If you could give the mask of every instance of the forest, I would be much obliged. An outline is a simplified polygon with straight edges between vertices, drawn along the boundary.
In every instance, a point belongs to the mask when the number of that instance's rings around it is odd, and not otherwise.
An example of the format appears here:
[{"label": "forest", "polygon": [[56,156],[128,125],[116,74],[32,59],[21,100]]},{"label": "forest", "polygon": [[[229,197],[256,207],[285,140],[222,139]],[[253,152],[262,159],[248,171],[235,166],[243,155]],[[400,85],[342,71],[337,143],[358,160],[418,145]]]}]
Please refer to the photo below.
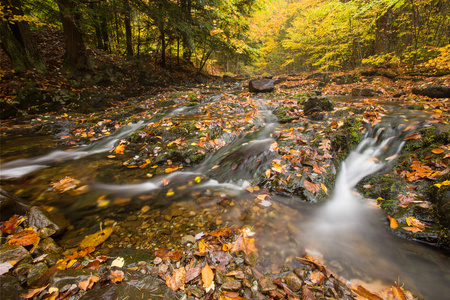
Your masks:
[{"label": "forest", "polygon": [[370,1],[360,0],[278,1],[254,0],[200,1],[190,0],[168,1],[145,1],[137,0],[115,1],[74,1],[70,0],[52,1],[38,1],[2,0],[1,31],[3,48],[13,60],[15,69],[19,71],[35,68],[37,72],[46,73],[46,67],[31,34],[32,30],[43,28],[63,28],[66,45],[64,67],[68,70],[88,70],[93,68],[87,48],[95,48],[130,58],[146,57],[165,68],[167,61],[166,56],[174,57],[178,66],[181,59],[193,65],[199,72],[207,66],[210,72],[248,75],[293,73],[317,70],[345,70],[368,66],[406,66],[413,71],[422,68],[438,73],[448,72],[450,31],[449,2],[442,0],[382,0]]},{"label": "forest", "polygon": [[402,300],[447,299],[450,294],[450,2],[443,0],[0,0],[0,299],[63,299],[284,300]]}]

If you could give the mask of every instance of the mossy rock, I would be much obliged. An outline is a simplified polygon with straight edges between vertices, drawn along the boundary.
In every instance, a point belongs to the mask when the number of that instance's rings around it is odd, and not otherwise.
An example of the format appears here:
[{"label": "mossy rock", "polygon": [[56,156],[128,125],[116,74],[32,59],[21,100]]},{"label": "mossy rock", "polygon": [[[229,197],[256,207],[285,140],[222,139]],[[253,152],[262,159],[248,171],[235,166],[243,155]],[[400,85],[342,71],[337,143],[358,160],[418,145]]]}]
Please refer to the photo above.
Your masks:
[{"label": "mossy rock", "polygon": [[279,122],[283,124],[283,123],[287,123],[291,122],[297,118],[290,116],[289,116],[286,108],[282,107],[277,107],[273,112],[273,114],[277,117]]},{"label": "mossy rock", "polygon": [[155,103],[156,107],[161,108],[165,108],[170,107],[176,104],[177,103],[173,100],[161,100]]}]

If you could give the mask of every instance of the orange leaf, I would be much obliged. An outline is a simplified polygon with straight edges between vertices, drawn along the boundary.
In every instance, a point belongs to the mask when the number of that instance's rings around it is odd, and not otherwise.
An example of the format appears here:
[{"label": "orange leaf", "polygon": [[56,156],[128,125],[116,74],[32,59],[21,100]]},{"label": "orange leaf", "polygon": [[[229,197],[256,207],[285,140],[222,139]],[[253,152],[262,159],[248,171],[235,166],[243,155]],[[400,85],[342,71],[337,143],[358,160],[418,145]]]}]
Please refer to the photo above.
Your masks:
[{"label": "orange leaf", "polygon": [[309,191],[314,194],[315,193],[319,191],[320,190],[320,186],[316,184],[312,183],[307,180],[304,180],[303,185],[304,183],[305,188]]},{"label": "orange leaf", "polygon": [[388,218],[390,222],[390,226],[393,230],[394,229],[398,227],[398,223],[395,218],[393,218],[390,216],[388,216]]},{"label": "orange leaf", "polygon": [[13,235],[13,236],[6,244],[14,245],[27,246],[34,244],[39,237],[39,236],[34,230],[30,229],[26,229],[24,230]]},{"label": "orange leaf", "polygon": [[166,280],[166,285],[170,288],[175,291],[179,289],[179,288],[183,286],[186,278],[186,271],[184,267],[182,267],[178,269],[175,269],[172,275],[173,276],[168,276]]},{"label": "orange leaf", "polygon": [[436,154],[441,154],[445,151],[444,150],[440,148],[436,148],[430,151],[433,153]]},{"label": "orange leaf", "polygon": [[112,282],[116,283],[117,282],[122,282],[122,281],[124,278],[124,272],[120,270],[112,270],[111,273],[110,277]]},{"label": "orange leaf", "polygon": [[13,229],[15,228],[22,223],[25,219],[24,217],[17,215],[13,215],[9,220],[4,222],[0,222],[1,226],[3,232],[10,233],[11,233],[11,229]]},{"label": "orange leaf", "polygon": [[415,133],[411,134],[405,137],[405,140],[419,139],[423,137],[422,136],[420,133]]},{"label": "orange leaf", "polygon": [[405,295],[401,288],[397,286],[392,286],[392,289],[394,297],[395,300],[407,300],[406,296]]},{"label": "orange leaf", "polygon": [[208,264],[206,264],[204,268],[203,268],[201,272],[202,276],[203,285],[206,289],[210,288],[213,282],[214,278],[214,274]]},{"label": "orange leaf", "polygon": [[328,194],[328,190],[326,186],[322,183],[321,182],[321,187],[323,191],[327,194]]},{"label": "orange leaf", "polygon": [[93,284],[99,281],[99,277],[95,276],[90,276],[87,280],[80,282],[78,285],[79,288],[85,291],[88,289],[92,288]]},{"label": "orange leaf", "polygon": [[422,229],[415,227],[402,227],[402,229],[415,233],[423,231]]},{"label": "orange leaf", "polygon": [[271,169],[267,169],[265,173],[266,177],[269,178],[271,174]]},{"label": "orange leaf", "polygon": [[114,150],[115,153],[118,154],[124,154],[125,146],[124,144],[120,144],[122,145],[118,145]]}]

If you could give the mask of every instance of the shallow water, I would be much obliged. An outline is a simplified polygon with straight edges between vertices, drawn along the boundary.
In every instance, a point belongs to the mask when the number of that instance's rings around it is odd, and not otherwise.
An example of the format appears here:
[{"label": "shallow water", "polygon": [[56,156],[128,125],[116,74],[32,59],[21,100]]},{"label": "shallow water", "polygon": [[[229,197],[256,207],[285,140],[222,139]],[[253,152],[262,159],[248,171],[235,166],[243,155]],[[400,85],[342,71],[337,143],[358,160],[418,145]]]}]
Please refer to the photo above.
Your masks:
[{"label": "shallow water", "polygon": [[[279,196],[271,195],[273,210],[254,209],[254,200],[257,193],[249,194],[246,189],[255,173],[263,172],[278,154],[269,148],[274,139],[272,135],[278,125],[267,107],[259,101],[260,110],[256,117],[264,126],[249,133],[244,132],[238,136],[227,136],[228,144],[214,152],[199,166],[153,177],[148,179],[136,170],[123,168],[121,159],[106,157],[119,140],[125,138],[149,121],[141,122],[125,127],[116,134],[87,146],[67,150],[45,149],[36,150],[43,140],[33,137],[20,139],[18,143],[11,139],[3,139],[1,177],[8,180],[1,183],[6,190],[19,191],[20,195],[42,205],[53,206],[56,211],[64,212],[76,228],[86,226],[81,220],[94,219],[98,222],[110,218],[124,219],[148,204],[155,210],[163,210],[175,204],[189,208],[196,215],[204,213],[206,208],[217,209],[218,205],[224,198],[236,204],[220,211],[225,224],[231,224],[251,226],[256,233],[256,241],[267,266],[288,262],[306,253],[319,257],[338,274],[350,279],[361,280],[366,284],[377,283],[378,287],[389,286],[397,281],[426,299],[443,299],[450,294],[450,257],[434,249],[394,237],[387,229],[385,217],[381,211],[369,207],[367,201],[356,195],[352,190],[359,180],[366,176],[389,166],[384,159],[397,153],[402,146],[402,128],[397,132],[395,122],[391,129],[379,131],[375,129],[345,161],[338,176],[335,190],[327,202],[320,204],[303,203],[295,200],[295,206],[285,206]],[[49,188],[49,183],[59,180],[68,176],[89,184],[89,191],[78,195],[66,193],[56,193]],[[198,117],[195,107],[173,110],[160,118],[194,119]],[[98,198],[103,195],[115,199],[129,199],[124,202],[116,201],[99,206]],[[193,234],[212,229],[198,227],[180,234]],[[166,197],[170,190],[178,191],[173,197]],[[210,101],[219,101],[217,96]],[[256,213],[258,217],[247,217]]]}]

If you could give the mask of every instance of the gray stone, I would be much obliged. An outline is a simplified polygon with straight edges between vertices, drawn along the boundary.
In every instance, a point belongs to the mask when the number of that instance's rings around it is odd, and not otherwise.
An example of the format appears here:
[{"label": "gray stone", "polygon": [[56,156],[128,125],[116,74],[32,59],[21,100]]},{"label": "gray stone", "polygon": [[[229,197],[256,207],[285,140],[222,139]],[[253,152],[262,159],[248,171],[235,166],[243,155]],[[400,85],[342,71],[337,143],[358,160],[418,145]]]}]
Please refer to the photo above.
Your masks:
[{"label": "gray stone", "polygon": [[0,277],[1,282],[0,287],[0,295],[2,300],[11,300],[24,299],[19,295],[22,293],[26,293],[26,291],[19,283],[16,277],[15,277],[8,275],[4,275]]},{"label": "gray stone", "polygon": [[299,291],[301,289],[302,283],[301,279],[295,274],[291,272],[284,277],[285,284],[286,283],[291,290],[295,292]]},{"label": "gray stone", "polygon": [[57,222],[48,212],[41,208],[36,206],[35,206],[30,209],[28,217],[28,221],[30,226],[34,226],[40,230],[44,228],[48,228],[52,230],[56,233],[62,233],[62,232],[64,228],[66,226],[61,223],[63,222]]},{"label": "gray stone", "polygon": [[412,93],[418,95],[426,96],[432,98],[450,98],[450,86],[441,86],[435,85],[433,86],[424,86],[416,87],[412,89]]},{"label": "gray stone", "polygon": [[317,112],[327,111],[331,111],[335,108],[333,102],[329,99],[325,97],[312,97],[308,99],[304,102],[303,108],[305,116],[306,115],[310,115]]},{"label": "gray stone", "polygon": [[62,250],[62,248],[58,245],[56,243],[51,237],[46,237],[48,238],[42,239],[39,243],[38,248],[39,252],[48,254],[49,253],[60,253]]},{"label": "gray stone", "polygon": [[272,79],[264,78],[261,78],[257,79],[253,79],[249,81],[249,92],[256,93],[264,93],[271,92],[275,89],[274,85],[275,81]]},{"label": "gray stone", "polygon": [[351,95],[355,97],[370,97],[375,95],[375,91],[373,89],[369,88],[355,88],[353,89],[352,90]]}]

